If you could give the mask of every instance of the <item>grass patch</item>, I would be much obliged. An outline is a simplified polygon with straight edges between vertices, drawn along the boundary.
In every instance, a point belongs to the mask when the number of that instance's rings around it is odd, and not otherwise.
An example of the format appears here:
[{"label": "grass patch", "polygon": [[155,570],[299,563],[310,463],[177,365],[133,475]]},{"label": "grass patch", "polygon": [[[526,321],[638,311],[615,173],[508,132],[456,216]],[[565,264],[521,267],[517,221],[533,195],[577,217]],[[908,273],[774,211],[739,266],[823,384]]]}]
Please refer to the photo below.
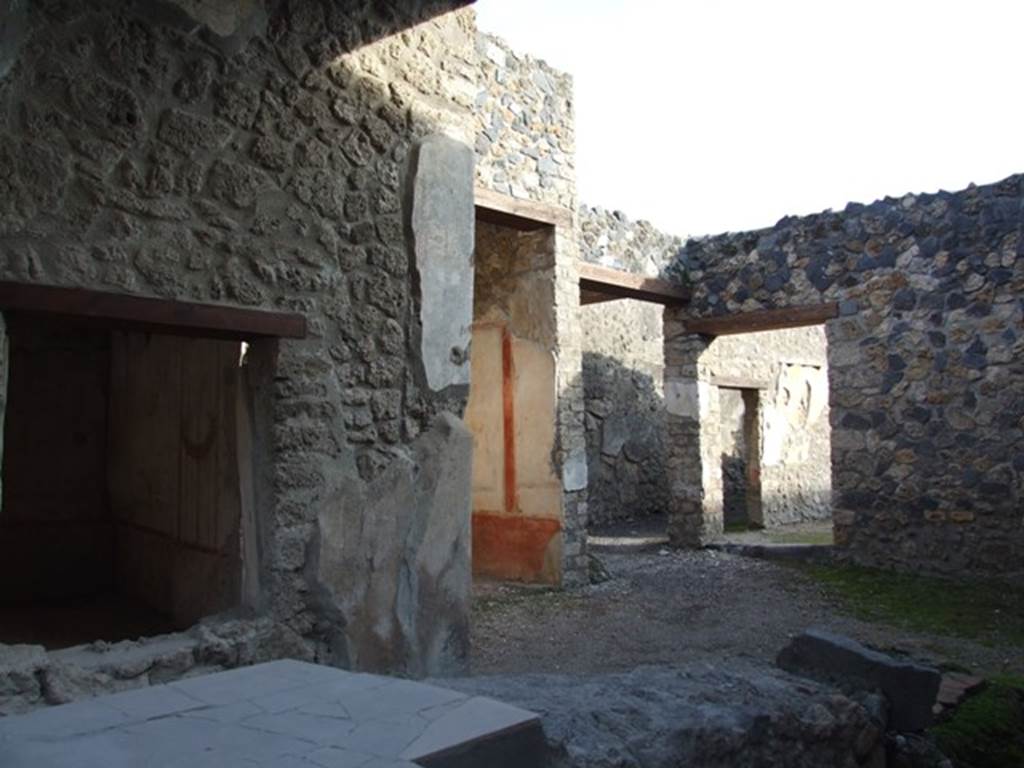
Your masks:
[{"label": "grass patch", "polygon": [[1024,677],[999,677],[990,681],[984,690],[968,699],[958,707],[950,719],[933,728],[932,732],[940,749],[960,768],[1003,768],[1007,766],[1024,766]]},{"label": "grass patch", "polygon": [[987,645],[1024,647],[1024,591],[1006,584],[980,581],[955,581],[842,565],[807,564],[798,566],[840,601],[853,615],[866,620],[880,622],[928,634],[974,639]]}]

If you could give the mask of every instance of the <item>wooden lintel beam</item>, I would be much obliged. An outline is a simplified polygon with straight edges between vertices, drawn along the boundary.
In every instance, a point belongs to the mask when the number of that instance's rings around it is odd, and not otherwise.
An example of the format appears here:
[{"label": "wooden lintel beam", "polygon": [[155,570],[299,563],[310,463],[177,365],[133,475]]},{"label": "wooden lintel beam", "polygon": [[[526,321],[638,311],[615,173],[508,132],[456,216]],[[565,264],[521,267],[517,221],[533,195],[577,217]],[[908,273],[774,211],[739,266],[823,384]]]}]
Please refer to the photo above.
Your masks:
[{"label": "wooden lintel beam", "polygon": [[266,338],[304,338],[306,334],[306,318],[299,314],[268,311],[219,305],[184,302],[174,300],[47,285],[0,281],[0,310],[61,319],[98,326],[179,335],[237,339]]},{"label": "wooden lintel beam", "polygon": [[688,319],[683,322],[686,332],[712,336],[717,336],[802,327],[820,324],[838,317],[838,304],[834,302],[814,305],[808,305],[777,309],[758,310],[714,317]]},{"label": "wooden lintel beam", "polygon": [[[689,300],[689,291],[681,287],[664,280],[644,276],[585,262],[577,261],[581,294],[600,294],[607,300],[627,298],[667,305],[683,305]],[[585,303],[594,303],[593,298]]]},{"label": "wooden lintel beam", "polygon": [[559,206],[511,197],[482,187],[477,187],[474,192],[474,200],[478,219],[491,223],[524,231],[533,231],[550,226],[568,228],[572,227],[572,216],[570,211]]},{"label": "wooden lintel beam", "polygon": [[580,306],[607,302],[610,301],[621,300],[621,296],[611,295],[604,293],[599,293],[581,289],[580,294]]},{"label": "wooden lintel beam", "polygon": [[724,376],[712,375],[710,378],[710,383],[715,386],[723,388],[738,389],[757,389],[761,390],[770,388],[770,383],[766,381],[738,376]]}]

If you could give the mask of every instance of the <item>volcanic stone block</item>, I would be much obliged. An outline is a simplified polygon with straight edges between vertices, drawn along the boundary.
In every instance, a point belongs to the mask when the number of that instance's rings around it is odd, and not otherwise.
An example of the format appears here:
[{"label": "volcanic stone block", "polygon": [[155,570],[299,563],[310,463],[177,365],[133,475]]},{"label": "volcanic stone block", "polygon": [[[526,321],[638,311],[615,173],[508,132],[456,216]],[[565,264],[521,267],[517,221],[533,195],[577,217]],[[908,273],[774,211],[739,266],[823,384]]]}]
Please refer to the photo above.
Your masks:
[{"label": "volcanic stone block", "polygon": [[934,668],[909,661],[900,660],[866,647],[846,637],[816,630],[809,630],[795,638],[780,653],[776,661],[780,667],[792,673],[842,685],[881,691],[888,699],[890,706],[889,728],[898,731],[918,731],[929,726],[941,679],[940,672]]}]

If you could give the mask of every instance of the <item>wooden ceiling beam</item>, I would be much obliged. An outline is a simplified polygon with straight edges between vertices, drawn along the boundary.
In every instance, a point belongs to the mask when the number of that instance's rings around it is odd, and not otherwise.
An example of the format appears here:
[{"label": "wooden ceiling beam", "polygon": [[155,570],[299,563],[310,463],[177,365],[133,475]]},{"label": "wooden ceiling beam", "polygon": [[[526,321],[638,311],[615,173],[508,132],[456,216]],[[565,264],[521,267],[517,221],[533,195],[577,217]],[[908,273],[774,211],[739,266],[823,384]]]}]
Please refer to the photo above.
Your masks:
[{"label": "wooden ceiling beam", "polygon": [[[664,280],[648,277],[585,262],[577,262],[581,295],[581,303],[589,303],[626,298],[673,306],[687,304],[690,295],[687,289]],[[594,299],[595,294],[603,298]]]},{"label": "wooden ceiling beam", "polygon": [[839,316],[838,304],[833,302],[813,305],[805,305],[776,309],[757,310],[713,317],[684,319],[685,332],[713,336],[728,335],[811,326],[821,324]]},{"label": "wooden ceiling beam", "polygon": [[485,188],[477,187],[474,192],[474,200],[478,220],[523,231],[534,231],[550,226],[572,228],[572,216],[570,211],[559,206],[511,197]]},{"label": "wooden ceiling beam", "polygon": [[72,322],[97,326],[166,334],[243,340],[257,338],[305,338],[307,329],[306,318],[299,314],[178,301],[174,300],[47,285],[0,281],[0,310],[28,314],[44,318],[59,318]]}]

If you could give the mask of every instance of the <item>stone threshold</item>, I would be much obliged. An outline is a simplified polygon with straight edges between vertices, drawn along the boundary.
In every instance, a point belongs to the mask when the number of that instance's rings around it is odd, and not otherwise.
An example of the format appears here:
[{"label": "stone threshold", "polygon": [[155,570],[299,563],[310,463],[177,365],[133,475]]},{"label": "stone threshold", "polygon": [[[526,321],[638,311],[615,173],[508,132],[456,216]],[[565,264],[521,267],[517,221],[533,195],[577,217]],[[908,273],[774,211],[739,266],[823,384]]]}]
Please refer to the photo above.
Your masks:
[{"label": "stone threshold", "polygon": [[268,618],[203,622],[183,632],[115,642],[100,641],[51,651],[39,645],[0,645],[0,715],[19,715],[42,707],[66,704],[73,701],[166,683],[185,677],[207,674],[281,658],[313,660],[312,648],[289,628]]},{"label": "stone threshold", "polygon": [[351,765],[366,768],[462,768],[485,765],[495,768],[530,768],[540,763],[544,742],[538,715],[494,700],[402,679],[355,673],[294,660],[280,660],[0,719],[0,765],[44,765],[53,768],[100,765],[106,768],[133,768],[140,765],[204,767],[246,765],[280,768]]}]

